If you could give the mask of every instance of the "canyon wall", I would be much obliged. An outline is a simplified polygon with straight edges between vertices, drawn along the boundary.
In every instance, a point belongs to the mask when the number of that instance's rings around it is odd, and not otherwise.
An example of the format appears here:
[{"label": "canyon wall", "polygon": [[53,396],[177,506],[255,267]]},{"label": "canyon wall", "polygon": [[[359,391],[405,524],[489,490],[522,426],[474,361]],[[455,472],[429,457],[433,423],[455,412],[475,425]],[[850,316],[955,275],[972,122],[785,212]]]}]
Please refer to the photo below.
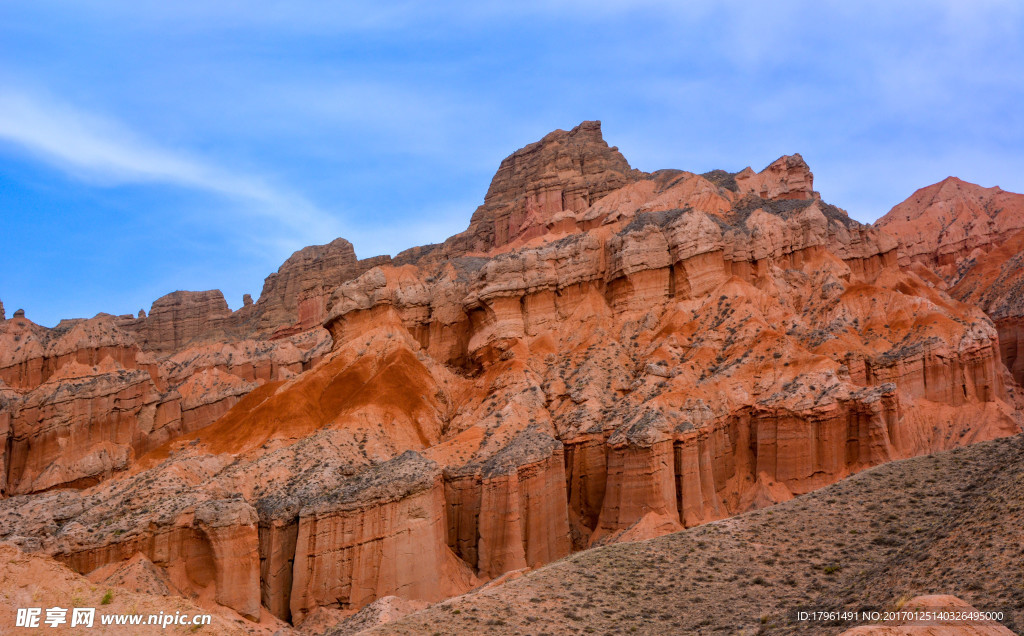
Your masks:
[{"label": "canyon wall", "polygon": [[[49,554],[94,577],[141,557],[154,565],[175,592],[256,620],[264,613],[299,625],[319,610],[352,613],[387,595],[432,602],[595,545],[651,537],[789,499],[876,464],[1020,432],[1019,391],[1002,362],[1018,348],[976,304],[955,299],[935,272],[901,255],[897,238],[857,222],[813,191],[813,176],[800,155],[784,156],[759,172],[637,172],[602,138],[598,121],[568,131],[557,131],[505,159],[467,230],[442,244],[409,250],[395,257],[358,261],[347,240],[299,251],[268,279],[259,301],[227,313],[219,293],[176,294],[155,304],[146,318],[102,316],[45,329],[20,316],[0,324],[0,435],[5,441],[0,540]],[[977,289],[1003,289],[983,280]]]},{"label": "canyon wall", "polygon": [[981,307],[996,324],[1001,344],[1001,358],[1018,385],[1024,385],[1024,358],[1018,353],[1024,312],[1024,195],[1005,191],[997,187],[985,188],[950,177],[939,183],[919,190],[880,219],[876,225],[897,237],[901,243],[901,263],[926,268],[939,286],[959,300]]}]

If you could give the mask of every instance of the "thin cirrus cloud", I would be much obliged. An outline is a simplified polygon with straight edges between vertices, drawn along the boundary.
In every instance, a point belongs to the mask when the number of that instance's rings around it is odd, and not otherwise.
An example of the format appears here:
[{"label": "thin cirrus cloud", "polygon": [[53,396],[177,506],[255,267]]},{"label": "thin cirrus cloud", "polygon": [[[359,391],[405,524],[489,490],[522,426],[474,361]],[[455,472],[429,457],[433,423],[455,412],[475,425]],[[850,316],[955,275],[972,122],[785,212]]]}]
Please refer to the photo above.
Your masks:
[{"label": "thin cirrus cloud", "polygon": [[77,179],[99,185],[117,185],[134,183],[165,184],[219,195],[242,205],[235,206],[241,214],[258,216],[276,223],[292,242],[338,234],[338,221],[299,194],[272,185],[257,177],[232,171],[182,152],[164,148],[142,138],[118,122],[22,91],[4,90],[0,95],[0,139],[29,152],[33,156]]}]

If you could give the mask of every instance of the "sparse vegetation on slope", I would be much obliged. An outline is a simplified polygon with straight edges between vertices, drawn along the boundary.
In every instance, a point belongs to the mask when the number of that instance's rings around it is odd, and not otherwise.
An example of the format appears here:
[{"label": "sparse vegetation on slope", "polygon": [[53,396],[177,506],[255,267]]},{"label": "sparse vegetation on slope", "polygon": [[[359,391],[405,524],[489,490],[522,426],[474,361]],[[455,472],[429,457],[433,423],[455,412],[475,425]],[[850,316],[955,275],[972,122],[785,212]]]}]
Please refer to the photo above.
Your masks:
[{"label": "sparse vegetation on slope", "polygon": [[836,634],[852,624],[840,622],[800,623],[794,613],[805,608],[846,610],[891,609],[919,594],[944,593],[956,595],[982,611],[1005,611],[1004,625],[1017,632],[1024,630],[1024,545],[1024,436],[1020,435],[947,452],[891,463],[870,469],[829,487],[776,506],[647,541],[603,547],[579,553],[502,585],[444,602],[373,632],[382,634],[457,633],[530,634]]}]

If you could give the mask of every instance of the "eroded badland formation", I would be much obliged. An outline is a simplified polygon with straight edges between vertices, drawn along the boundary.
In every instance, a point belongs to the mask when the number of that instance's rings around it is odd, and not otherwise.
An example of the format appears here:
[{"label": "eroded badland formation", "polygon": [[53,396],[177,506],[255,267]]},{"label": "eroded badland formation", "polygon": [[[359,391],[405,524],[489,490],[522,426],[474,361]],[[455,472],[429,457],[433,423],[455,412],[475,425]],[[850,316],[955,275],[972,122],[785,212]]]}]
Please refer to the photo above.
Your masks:
[{"label": "eroded badland formation", "polygon": [[587,547],[658,536],[791,499],[878,464],[1015,434],[1022,431],[1020,382],[1024,373],[1023,196],[949,180],[920,190],[873,226],[858,223],[814,192],[812,174],[800,155],[782,157],[760,172],[640,172],[602,138],[599,122],[586,122],[570,131],[556,131],[504,159],[465,233],[394,256],[360,260],[345,239],[298,251],[267,279],[258,301],[231,312],[220,292],[175,292],[156,301],[148,314],[64,321],[50,330],[18,313],[0,324],[0,537],[35,556],[50,556],[101,586],[130,580],[139,593],[182,595],[195,603],[272,628],[355,611],[386,597],[434,603],[511,572],[540,566]]}]

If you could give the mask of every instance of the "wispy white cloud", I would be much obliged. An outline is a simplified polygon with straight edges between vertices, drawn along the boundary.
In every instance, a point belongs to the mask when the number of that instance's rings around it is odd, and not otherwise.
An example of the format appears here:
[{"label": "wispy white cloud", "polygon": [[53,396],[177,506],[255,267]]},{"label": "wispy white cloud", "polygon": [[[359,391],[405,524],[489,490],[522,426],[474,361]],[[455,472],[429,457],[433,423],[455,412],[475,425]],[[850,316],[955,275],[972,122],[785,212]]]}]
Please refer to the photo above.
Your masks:
[{"label": "wispy white cloud", "polygon": [[180,150],[163,147],[138,135],[119,122],[24,91],[4,87],[0,91],[0,139],[20,148],[78,179],[102,185],[118,185],[132,183],[159,183],[208,192],[233,200],[239,214],[266,219],[276,223],[287,237],[281,237],[289,244],[338,235],[338,221],[301,195],[271,184],[259,177],[234,171]]}]

